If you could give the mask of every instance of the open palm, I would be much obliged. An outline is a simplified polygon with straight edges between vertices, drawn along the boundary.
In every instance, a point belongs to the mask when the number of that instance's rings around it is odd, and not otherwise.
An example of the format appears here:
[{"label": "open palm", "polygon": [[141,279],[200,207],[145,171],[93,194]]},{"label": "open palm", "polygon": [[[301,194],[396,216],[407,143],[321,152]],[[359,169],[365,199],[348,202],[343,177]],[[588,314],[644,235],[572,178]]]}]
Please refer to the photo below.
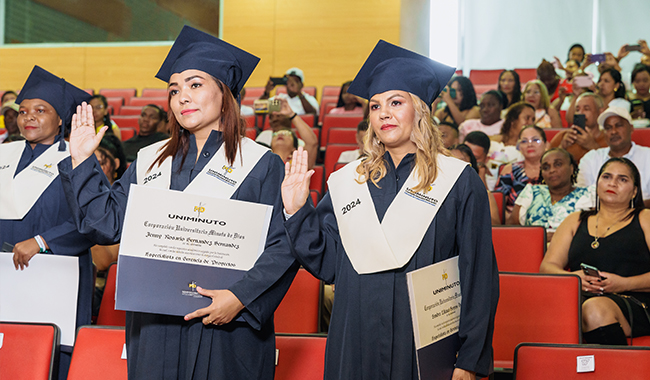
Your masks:
[{"label": "open palm", "polygon": [[73,168],[77,166],[93,154],[99,145],[105,132],[108,127],[104,126],[97,134],[95,130],[92,106],[84,102],[77,107],[76,113],[72,116],[70,139],[70,152]]},{"label": "open palm", "polygon": [[293,157],[290,163],[285,163],[285,177],[282,183],[281,190],[283,202],[285,210],[288,214],[293,214],[299,210],[305,203],[309,195],[309,187],[310,179],[314,172],[313,170],[307,170],[308,164],[308,152],[299,147],[297,151],[294,151]]}]

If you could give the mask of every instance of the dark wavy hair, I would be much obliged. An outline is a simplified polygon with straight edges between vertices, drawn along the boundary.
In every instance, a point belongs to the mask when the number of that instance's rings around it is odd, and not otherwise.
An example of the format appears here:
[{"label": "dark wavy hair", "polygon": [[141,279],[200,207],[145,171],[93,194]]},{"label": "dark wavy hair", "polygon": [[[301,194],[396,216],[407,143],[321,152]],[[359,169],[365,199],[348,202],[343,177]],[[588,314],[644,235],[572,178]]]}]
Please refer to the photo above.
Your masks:
[{"label": "dark wavy hair", "polygon": [[625,98],[626,94],[626,89],[625,85],[622,81],[622,77],[619,71],[613,68],[606,68],[600,75],[600,79],[605,73],[609,73],[615,83],[619,85],[618,90],[615,91],[614,96],[616,98]]},{"label": "dark wavy hair", "polygon": [[[107,112],[103,119],[103,121],[104,125],[108,127],[107,131],[105,132],[108,134],[113,134],[112,127],[112,123],[110,118],[110,114],[111,113]],[[89,99],[88,104],[93,100],[95,99],[99,99],[102,103],[105,109],[108,110],[108,105],[106,97],[102,95],[98,94],[94,95]]]},{"label": "dark wavy hair", "polygon": [[[227,161],[229,165],[233,164],[237,154],[237,150],[241,148],[241,139],[245,133],[246,124],[244,119],[240,115],[240,108],[232,93],[231,89],[221,81],[206,73],[211,79],[215,81],[222,93],[222,110],[220,123],[223,137],[223,142]],[[190,132],[183,128],[176,119],[174,113],[170,111],[168,119],[171,138],[164,146],[163,150],[150,167],[149,170],[153,169],[156,165],[160,165],[168,157],[174,157],[179,151],[182,155],[180,169],[185,161],[189,147],[189,142]],[[171,102],[171,96],[168,94],[168,102]]]},{"label": "dark wavy hair", "polygon": [[[621,163],[625,165],[629,168],[633,178],[634,185],[637,189],[637,193],[634,199],[634,206],[633,211],[622,220],[627,220],[639,214],[645,207],[643,198],[640,174],[635,164],[629,159],[622,157],[614,157],[607,160],[601,167],[597,177],[596,186],[607,166],[615,162]],[[589,210],[582,211],[579,218],[581,222],[590,216],[598,214],[600,198],[599,200],[597,189],[596,191],[596,207]]]},{"label": "dark wavy hair", "polygon": [[[352,83],[352,81],[346,81],[341,87],[340,92],[338,100],[336,107],[342,107],[345,105],[343,100],[344,88]],[[357,105],[359,106],[363,106],[363,104],[357,101]]]},{"label": "dark wavy hair", "polygon": [[527,107],[531,109],[535,112],[535,108],[527,102],[523,101],[518,101],[510,106],[507,110],[506,114],[500,133],[503,136],[507,137],[509,134],[513,124],[519,117],[523,110]]},{"label": "dark wavy hair", "polygon": [[[504,70],[499,74],[498,85],[498,90],[503,92],[503,91],[500,85],[500,81],[502,77],[505,73],[510,73],[513,75],[515,83],[513,89],[512,97],[509,103],[504,106],[504,108],[510,107],[513,104],[517,102],[521,99],[521,87],[520,78],[517,72],[513,70]],[[506,100],[507,102],[507,95]]]},{"label": "dark wavy hair", "polygon": [[461,144],[456,144],[449,148],[449,151],[456,150],[460,151],[463,154],[468,156],[470,160],[470,164],[473,169],[478,173],[479,171],[478,164],[476,158],[473,153],[470,147],[463,143]]},{"label": "dark wavy hair", "polygon": [[5,92],[4,92],[0,98],[1,99],[0,104],[0,105],[4,103],[5,101],[5,96],[9,94],[12,94],[17,97],[18,95],[15,91],[9,90]]},{"label": "dark wavy hair", "polygon": [[[464,111],[472,108],[477,105],[477,99],[475,90],[473,85],[469,78],[462,76],[456,76],[448,83],[449,88],[454,82],[458,82],[461,89],[463,95],[463,99],[459,107],[460,111]],[[445,110],[448,114],[450,113],[448,105]]]},{"label": "dark wavy hair", "polygon": [[[571,178],[571,182],[575,185],[579,171],[578,163],[573,156],[573,155],[564,149],[559,147],[553,148],[548,150],[543,153],[540,159],[540,167],[539,178],[543,179],[542,172],[541,162],[543,161],[545,156],[551,153],[555,152],[559,152],[568,158],[570,163],[573,167]],[[539,128],[538,126],[534,128]]]}]

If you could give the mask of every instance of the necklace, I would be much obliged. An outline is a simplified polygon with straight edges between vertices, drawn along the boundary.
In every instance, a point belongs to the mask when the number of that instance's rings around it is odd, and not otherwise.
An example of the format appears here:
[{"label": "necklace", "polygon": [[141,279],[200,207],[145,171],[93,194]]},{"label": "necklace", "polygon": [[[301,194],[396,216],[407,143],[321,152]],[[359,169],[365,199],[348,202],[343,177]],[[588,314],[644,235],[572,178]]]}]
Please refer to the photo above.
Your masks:
[{"label": "necklace", "polygon": [[[599,248],[599,244],[598,239],[601,237],[597,236],[598,232],[598,228],[599,214],[597,214],[596,223],[596,227],[595,225],[596,231],[596,236],[594,236],[594,240],[591,244],[592,249],[596,249]],[[615,222],[607,228],[603,236],[604,237],[611,228],[615,225],[622,221],[627,215]]]}]

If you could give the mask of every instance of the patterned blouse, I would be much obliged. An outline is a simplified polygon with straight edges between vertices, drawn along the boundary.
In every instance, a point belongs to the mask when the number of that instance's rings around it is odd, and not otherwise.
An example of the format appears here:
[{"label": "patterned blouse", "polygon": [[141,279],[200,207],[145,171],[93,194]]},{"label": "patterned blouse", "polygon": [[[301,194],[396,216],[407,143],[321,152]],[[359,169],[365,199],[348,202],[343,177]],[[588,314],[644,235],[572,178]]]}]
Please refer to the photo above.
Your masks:
[{"label": "patterned blouse", "polygon": [[566,217],[573,212],[593,208],[595,203],[595,185],[587,187],[577,187],[569,194],[554,204],[551,201],[551,196],[547,185],[535,185],[527,184],[516,199],[515,204],[520,206],[519,220],[521,225],[530,226],[542,226],[551,231],[555,231]]},{"label": "patterned blouse", "polygon": [[541,183],[541,176],[538,175],[538,178],[530,179],[526,174],[524,168],[524,161],[520,161],[512,164],[512,169],[511,173],[500,176],[494,190],[503,193],[506,204],[506,210],[511,213],[518,195],[528,183],[535,185]]}]

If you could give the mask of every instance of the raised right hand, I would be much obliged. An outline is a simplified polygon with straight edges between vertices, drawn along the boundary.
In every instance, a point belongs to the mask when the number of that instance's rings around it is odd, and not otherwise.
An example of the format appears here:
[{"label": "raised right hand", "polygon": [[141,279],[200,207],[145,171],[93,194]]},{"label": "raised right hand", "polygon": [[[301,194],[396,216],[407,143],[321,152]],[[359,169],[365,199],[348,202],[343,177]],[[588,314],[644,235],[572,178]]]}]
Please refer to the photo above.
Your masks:
[{"label": "raised right hand", "polygon": [[294,214],[304,205],[309,195],[309,189],[310,179],[314,172],[313,170],[307,170],[308,166],[308,152],[299,147],[297,151],[294,151],[291,162],[285,163],[285,177],[282,183],[281,188],[282,198],[285,210],[289,214]]},{"label": "raised right hand", "polygon": [[103,126],[98,133],[95,133],[95,128],[92,107],[84,102],[78,107],[76,112],[72,117],[70,138],[69,145],[73,169],[94,154],[101,141],[108,126]]}]

